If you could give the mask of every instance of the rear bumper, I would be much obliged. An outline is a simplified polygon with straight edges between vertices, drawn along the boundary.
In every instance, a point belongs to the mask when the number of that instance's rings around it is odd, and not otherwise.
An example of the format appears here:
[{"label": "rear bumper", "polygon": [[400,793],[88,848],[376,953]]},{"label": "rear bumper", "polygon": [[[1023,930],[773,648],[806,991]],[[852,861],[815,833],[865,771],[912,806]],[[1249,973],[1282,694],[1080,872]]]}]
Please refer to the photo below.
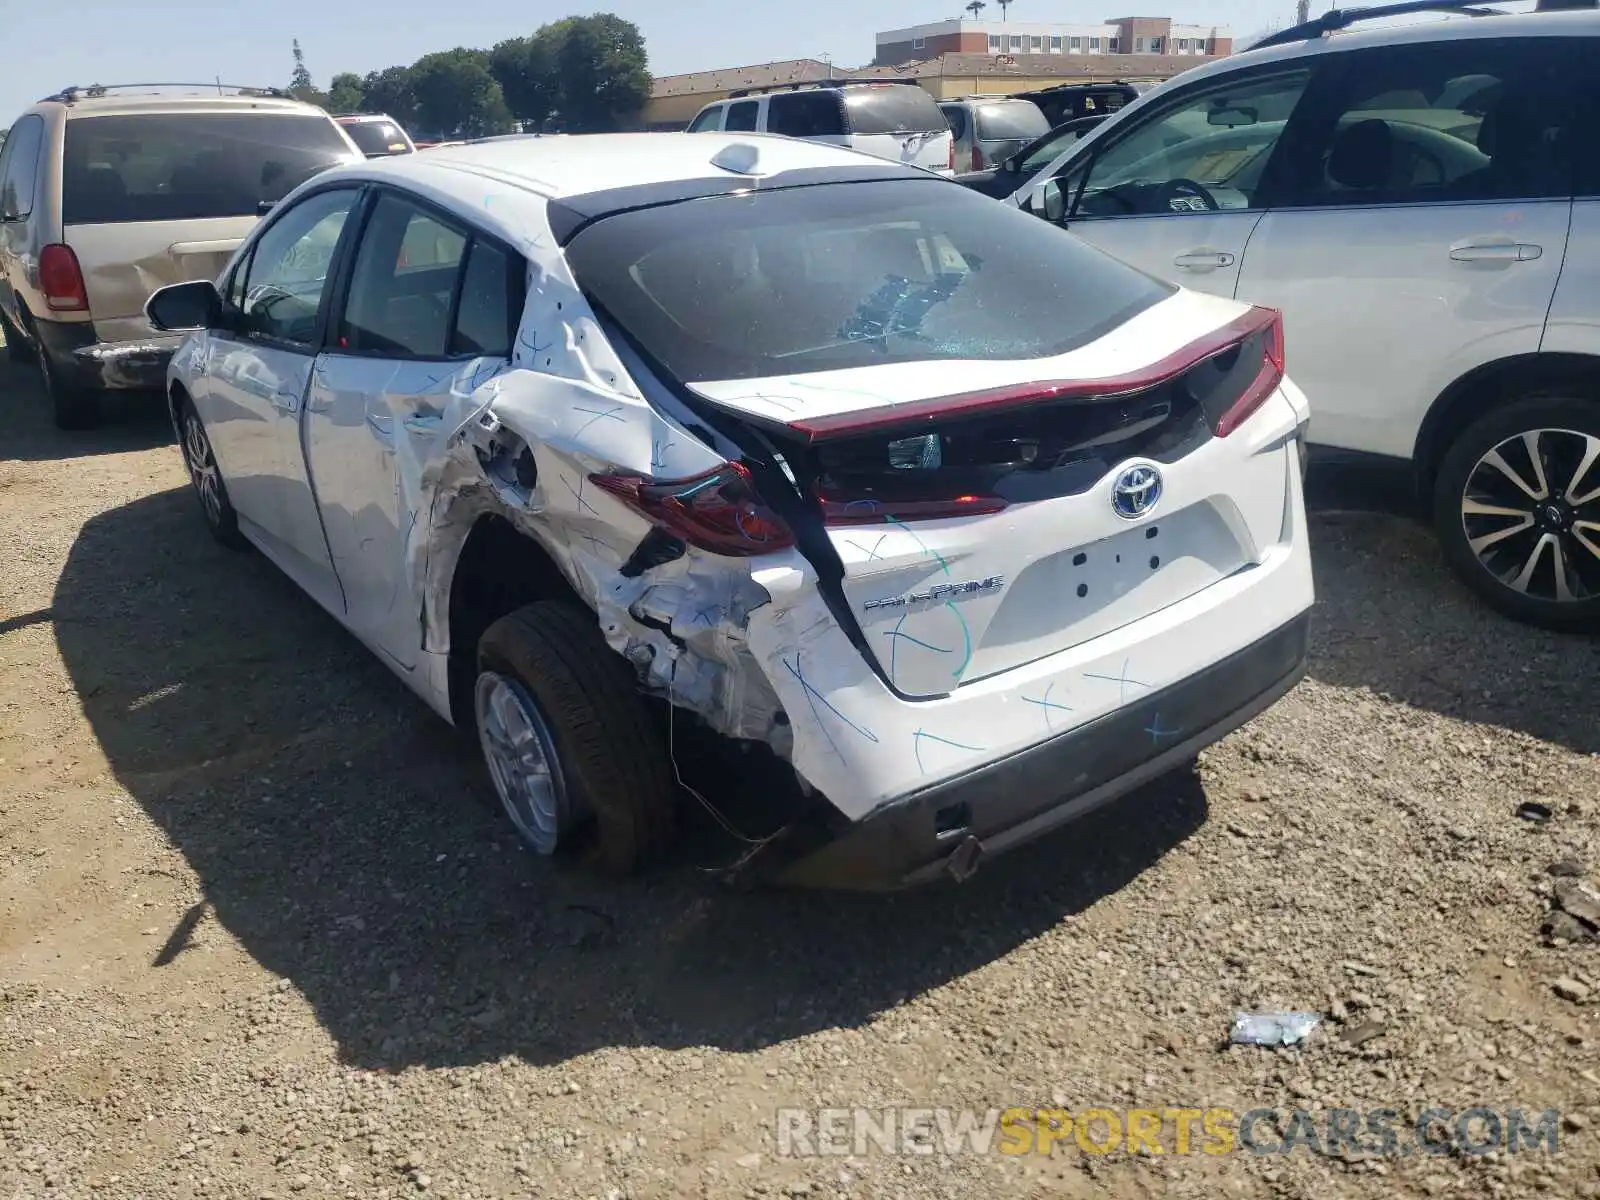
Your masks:
[{"label": "rear bumper", "polygon": [[183,335],[141,338],[129,341],[101,341],[92,322],[57,322],[34,320],[33,328],[60,375],[74,385],[95,390],[164,390],[167,368],[174,353],[183,340]]},{"label": "rear bumper", "polygon": [[782,870],[778,881],[793,886],[883,890],[926,884],[944,874],[963,879],[985,860],[1081,816],[1192,759],[1201,750],[1248,722],[1290,690],[1304,676],[1310,612],[1303,612],[1273,632],[1207,668],[1069,732],[898,800]]}]

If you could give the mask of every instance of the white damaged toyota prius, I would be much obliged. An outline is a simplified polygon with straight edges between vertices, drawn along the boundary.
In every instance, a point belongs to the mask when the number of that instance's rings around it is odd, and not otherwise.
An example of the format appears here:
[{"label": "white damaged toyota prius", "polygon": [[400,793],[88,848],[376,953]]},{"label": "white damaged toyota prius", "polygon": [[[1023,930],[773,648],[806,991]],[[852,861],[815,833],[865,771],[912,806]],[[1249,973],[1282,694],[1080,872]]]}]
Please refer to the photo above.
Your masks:
[{"label": "white damaged toyota prius", "polygon": [[1303,675],[1313,586],[1301,489],[1308,402],[1287,379],[1277,313],[1176,288],[1123,265],[1045,222],[920,170],[816,143],[750,134],[644,134],[498,140],[328,170],[289,194],[255,229],[219,280],[164,287],[147,304],[159,329],[191,330],[169,369],[170,410],[206,522],[225,545],[257,548],[481,748],[499,798],[522,840],[541,855],[581,848],[613,872],[636,870],[669,848],[684,804],[672,744],[694,722],[787,763],[798,785],[739,872],[800,885],[887,888],[970,874],[988,858],[1175,768],[1273,703]]}]

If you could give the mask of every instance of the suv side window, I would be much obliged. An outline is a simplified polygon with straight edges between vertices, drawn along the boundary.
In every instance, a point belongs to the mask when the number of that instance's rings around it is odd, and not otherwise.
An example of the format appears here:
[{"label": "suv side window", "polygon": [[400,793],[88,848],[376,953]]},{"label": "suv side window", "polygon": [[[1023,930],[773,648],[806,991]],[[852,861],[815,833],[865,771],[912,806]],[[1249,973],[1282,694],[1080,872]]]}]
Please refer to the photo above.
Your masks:
[{"label": "suv side window", "polygon": [[754,100],[747,100],[737,102],[727,107],[724,131],[756,131],[757,121],[759,102]]},{"label": "suv side window", "polygon": [[1262,177],[1311,82],[1311,69],[1303,68],[1264,76],[1257,72],[1193,89],[1101,145],[1085,162],[1080,158],[1065,165],[1062,186],[1072,216],[1083,217],[1167,215],[1214,210],[1246,210],[1263,206]]},{"label": "suv side window", "polygon": [[251,252],[242,299],[244,333],[309,348],[316,338],[317,319],[336,248],[347,219],[359,193],[354,187],[317,193],[297,203],[263,231]]},{"label": "suv side window", "polygon": [[835,92],[818,90],[774,94],[768,100],[766,132],[800,138],[844,135],[845,131],[842,107]]},{"label": "suv side window", "polygon": [[689,125],[686,132],[692,132],[715,131],[719,128],[721,115],[723,108],[719,104],[702,110]]},{"label": "suv side window", "polygon": [[4,178],[0,180],[0,216],[9,219],[27,218],[32,212],[37,184],[39,162],[44,130],[44,120],[36,114],[27,114],[15,124],[7,137],[4,151],[6,162]]},{"label": "suv side window", "polygon": [[1312,104],[1298,144],[1285,163],[1285,190],[1278,203],[1294,207],[1421,203],[1452,201],[1566,198],[1572,194],[1571,97],[1579,83],[1564,77],[1559,44],[1547,38],[1505,39],[1449,39],[1340,54],[1328,86]]}]

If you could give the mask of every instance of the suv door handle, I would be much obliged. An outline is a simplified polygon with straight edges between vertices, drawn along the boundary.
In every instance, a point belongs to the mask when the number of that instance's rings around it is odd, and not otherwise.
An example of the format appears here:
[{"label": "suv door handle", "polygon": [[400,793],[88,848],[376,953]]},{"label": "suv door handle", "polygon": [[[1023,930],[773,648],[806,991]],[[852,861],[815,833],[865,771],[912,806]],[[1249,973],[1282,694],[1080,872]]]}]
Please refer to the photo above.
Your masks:
[{"label": "suv door handle", "polygon": [[1544,251],[1540,245],[1505,241],[1488,242],[1468,240],[1451,245],[1449,257],[1454,261],[1465,262],[1517,262],[1538,260]]},{"label": "suv door handle", "polygon": [[1202,272],[1233,266],[1236,256],[1228,252],[1205,249],[1197,249],[1176,255],[1173,260],[1175,266],[1183,269]]}]

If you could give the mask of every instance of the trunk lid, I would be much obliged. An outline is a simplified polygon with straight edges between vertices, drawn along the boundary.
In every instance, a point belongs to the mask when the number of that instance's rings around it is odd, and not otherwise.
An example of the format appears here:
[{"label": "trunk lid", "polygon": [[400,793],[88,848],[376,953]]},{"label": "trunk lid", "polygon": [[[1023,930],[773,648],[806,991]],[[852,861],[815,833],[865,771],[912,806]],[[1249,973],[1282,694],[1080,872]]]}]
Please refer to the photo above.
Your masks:
[{"label": "trunk lid", "polygon": [[[1098,637],[1185,599],[1259,560],[1281,529],[1288,455],[1260,455],[1245,437],[1218,437],[1219,419],[1249,389],[1270,394],[1281,375],[1281,342],[1274,370],[1261,366],[1271,354],[1272,313],[1182,292],[1076,351],[1042,361],[913,362],[777,379],[694,385],[698,395],[768,431],[801,489],[812,499],[843,574],[838,586],[878,668],[907,697],[934,697]],[[1070,697],[1038,699],[1070,708]]]},{"label": "trunk lid", "polygon": [[75,252],[83,273],[92,316],[95,321],[142,318],[143,305],[153,291],[172,283],[217,278],[258,219],[252,216],[183,221],[163,221],[69,225],[64,228],[65,239]]}]

